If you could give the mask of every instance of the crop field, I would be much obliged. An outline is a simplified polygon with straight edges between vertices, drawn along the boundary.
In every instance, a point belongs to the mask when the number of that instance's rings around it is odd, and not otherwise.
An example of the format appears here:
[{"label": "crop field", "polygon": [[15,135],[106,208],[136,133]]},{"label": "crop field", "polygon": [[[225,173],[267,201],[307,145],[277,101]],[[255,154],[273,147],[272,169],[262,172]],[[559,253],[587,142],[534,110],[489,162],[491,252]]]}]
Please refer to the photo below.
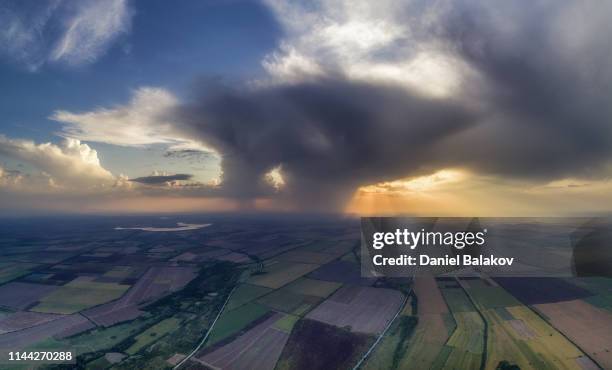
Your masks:
[{"label": "crop field", "polygon": [[282,287],[281,289],[277,290],[258,299],[257,302],[274,310],[286,313],[297,313],[298,310],[306,310],[323,299],[315,296],[310,296],[294,293]]},{"label": "crop field", "polygon": [[120,324],[107,328],[98,327],[88,332],[65,339],[61,342],[63,347],[72,347],[76,349],[78,353],[95,352],[105,349],[109,349],[126,339],[135,335],[142,331],[146,327],[151,325],[154,321],[151,319],[138,319],[132,321]]},{"label": "crop field", "polygon": [[523,304],[501,287],[488,285],[485,281],[477,279],[470,279],[469,282],[462,279],[461,283],[466,289],[471,296],[482,308],[486,309],[502,307],[518,306]]},{"label": "crop field", "polygon": [[11,282],[0,286],[0,296],[1,298],[0,305],[15,310],[21,310],[25,309],[39,301],[44,297],[56,291],[59,287],[51,285],[35,284],[19,282]]},{"label": "crop field", "polygon": [[94,326],[89,321],[82,316],[77,314],[61,316],[60,318],[35,326],[25,329],[4,334],[0,336],[0,348],[9,348],[19,350],[26,348],[36,343],[62,333],[74,327],[81,327],[85,330]]},{"label": "crop field", "polygon": [[272,289],[260,286],[248,284],[242,284],[238,287],[237,287],[227,304],[226,310],[230,311],[245,304],[254,300],[272,291]]},{"label": "crop field", "polygon": [[351,331],[372,334],[380,333],[395,314],[402,304],[403,298],[402,294],[398,291],[388,289],[352,286],[344,286],[336,292],[307,315],[307,318],[317,320],[332,325],[343,328],[348,327]]},{"label": "crop field", "polygon": [[595,294],[608,294],[612,293],[612,278],[604,277],[581,277],[579,278],[572,278],[566,279],[569,283],[574,284],[583,288]]},{"label": "crop field", "polygon": [[307,276],[307,277],[319,280],[329,281],[355,285],[370,286],[373,284],[375,279],[365,278],[361,277],[361,272],[360,265],[354,262],[343,260],[338,260],[324,265]]},{"label": "crop field", "polygon": [[327,241],[323,241],[309,245],[308,247],[311,251],[325,253],[337,256],[338,257],[352,250],[355,245],[355,240],[343,240],[337,241],[329,240]]},{"label": "crop field", "polygon": [[26,275],[32,271],[35,267],[39,266],[38,264],[30,263],[4,262],[0,262],[0,284],[10,281],[22,276]]},{"label": "crop field", "polygon": [[450,309],[453,313],[468,312],[473,312],[477,310],[466,295],[464,291],[460,288],[442,288],[441,291],[444,298]]},{"label": "crop field", "polygon": [[449,369],[479,369],[482,362],[482,355],[484,348],[484,334],[485,326],[483,321],[476,309],[466,294],[456,281],[438,281],[438,285],[443,287],[440,290],[447,304],[451,311],[454,327],[446,344],[442,354],[436,359],[436,366],[440,368]]},{"label": "crop field", "polygon": [[594,306],[581,300],[573,300],[564,302],[541,304],[534,305],[535,308],[544,315],[551,325],[560,331],[569,338],[584,351],[590,355],[602,368],[612,368],[612,326],[612,314],[608,311]]},{"label": "crop field", "polygon": [[267,308],[261,305],[251,302],[230,311],[225,310],[220,317],[215,326],[207,342],[207,346],[212,345],[233,335],[237,334],[252,323],[263,317],[270,311]]},{"label": "crop field", "polygon": [[593,295],[591,292],[559,278],[544,278],[508,277],[500,277],[493,279],[501,286],[524,304],[529,305],[543,303],[550,303],[585,298]]},{"label": "crop field", "polygon": [[460,281],[475,302],[488,324],[486,368],[495,368],[502,361],[508,361],[522,368],[555,369],[578,369],[580,364],[576,361],[584,356],[582,352],[530,309],[524,306],[500,286],[492,286],[491,282],[475,279]]},{"label": "crop field", "polygon": [[446,346],[452,348],[443,368],[454,369],[479,369],[482,361],[482,354],[484,347],[484,323],[477,312],[453,312],[453,316],[456,323],[456,328],[448,340]]},{"label": "crop field", "polygon": [[595,295],[584,299],[584,301],[588,302],[590,304],[602,309],[604,309],[610,312],[612,312],[612,294],[598,294],[600,295]]},{"label": "crop field", "polygon": [[143,305],[181,288],[194,278],[196,273],[193,268],[173,267],[152,267],[119,299],[84,311],[83,314],[98,325],[110,326],[123,321],[131,320],[143,314],[138,308],[139,305]]},{"label": "crop field", "polygon": [[584,357],[583,353],[557,331],[527,307],[521,306],[514,306],[505,308],[513,318],[509,320],[499,315],[497,310],[493,309],[481,310],[488,323],[487,367],[493,367],[503,360],[516,364],[522,368],[555,369],[580,369],[578,359]]},{"label": "crop field", "polygon": [[74,313],[82,310],[91,307],[117,299],[129,288],[129,286],[112,283],[103,283],[86,280],[87,279],[78,278],[47,295],[41,299],[39,304],[31,310],[36,312],[68,314]]},{"label": "crop field", "polygon": [[154,325],[135,337],[134,338],[136,342],[126,350],[126,353],[132,355],[159,339],[166,334],[177,329],[180,323],[180,320],[173,318],[168,318]]},{"label": "crop field", "polygon": [[290,333],[297,321],[299,321],[300,317],[295,315],[285,315],[284,317],[277,321],[274,325],[275,328],[282,331],[286,332],[288,334]]},{"label": "crop field", "polygon": [[12,313],[0,318],[0,334],[24,329],[42,324],[63,317],[59,315],[38,313],[25,311]]},{"label": "crop field", "polygon": [[103,276],[111,278],[124,279],[131,277],[135,269],[129,266],[115,266],[110,270],[106,272]]},{"label": "crop field", "polygon": [[[416,326],[408,341],[407,348],[404,354],[397,361],[397,368],[411,370],[430,369],[438,357],[444,354],[444,345],[450,336],[449,332],[454,326],[454,322],[450,323],[448,319],[449,315],[449,311],[437,285],[435,279],[431,276],[419,276],[414,279],[413,286],[413,290],[417,298],[417,321]],[[412,312],[410,305],[407,305],[402,315],[407,315]]]},{"label": "crop field", "polygon": [[313,320],[305,319],[297,322],[284,348],[276,367],[277,370],[346,369],[350,369],[373,341],[373,337],[363,334],[354,333],[344,329]]},{"label": "crop field", "polygon": [[438,314],[418,314],[418,323],[413,334],[410,339],[408,344],[408,348],[405,354],[399,361],[398,369],[416,370],[428,369],[432,366],[443,349],[445,343],[449,337],[448,331],[442,315]]},{"label": "crop field", "polygon": [[249,283],[274,289],[277,289],[305,275],[319,267],[317,264],[310,264],[290,262],[282,262],[277,261],[265,266],[263,272],[259,274],[250,276]]},{"label": "crop field", "polygon": [[292,250],[284,253],[276,257],[276,259],[283,261],[305,263],[324,264],[329,262],[338,257],[329,253],[315,252],[305,250],[301,248],[297,250]]},{"label": "crop field", "polygon": [[393,323],[373,352],[367,359],[363,368],[367,370],[388,369],[398,369],[400,361],[408,349],[409,340],[413,334],[418,322],[417,318],[413,316],[399,316]]},{"label": "crop field", "polygon": [[294,293],[325,298],[327,297],[340,288],[342,284],[335,282],[324,281],[305,278],[301,278],[289,284],[285,288],[289,291]]},{"label": "crop field", "polygon": [[232,341],[203,355],[198,355],[198,359],[203,364],[210,367],[223,369],[228,368],[244,369],[273,370],[276,363],[289,336],[288,332],[278,329],[277,325],[287,317],[280,314],[274,314],[269,317]]}]

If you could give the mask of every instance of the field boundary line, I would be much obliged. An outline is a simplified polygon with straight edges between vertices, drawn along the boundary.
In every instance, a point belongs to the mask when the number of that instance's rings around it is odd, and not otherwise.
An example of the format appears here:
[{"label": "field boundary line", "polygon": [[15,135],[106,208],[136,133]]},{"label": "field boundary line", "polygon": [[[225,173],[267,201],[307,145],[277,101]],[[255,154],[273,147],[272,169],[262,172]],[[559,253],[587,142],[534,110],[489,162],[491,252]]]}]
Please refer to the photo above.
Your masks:
[{"label": "field boundary line", "polygon": [[[404,295],[403,301],[395,315],[390,321],[372,345],[359,361],[351,370],[355,370],[359,369],[364,362],[369,356],[373,351],[399,315],[403,310],[405,306],[408,299],[408,295]],[[411,290],[412,292],[412,287]]]},{"label": "field boundary line", "polygon": [[220,317],[226,306],[230,298],[238,286],[238,283],[232,289],[211,325],[204,337],[199,343],[193,351],[182,360],[175,366],[174,365],[173,370],[177,369],[192,357],[196,352],[200,350],[203,345],[210,335],[216,323]]},{"label": "field boundary line", "polygon": [[476,301],[467,290],[459,278],[460,277],[455,277],[455,279],[470,301],[476,310],[476,311],[481,318],[484,324],[483,345],[483,351],[481,359],[481,363],[480,370],[486,369],[486,364],[488,356],[487,349],[488,351],[488,335],[489,327],[488,322],[481,310],[484,307],[479,306]]}]

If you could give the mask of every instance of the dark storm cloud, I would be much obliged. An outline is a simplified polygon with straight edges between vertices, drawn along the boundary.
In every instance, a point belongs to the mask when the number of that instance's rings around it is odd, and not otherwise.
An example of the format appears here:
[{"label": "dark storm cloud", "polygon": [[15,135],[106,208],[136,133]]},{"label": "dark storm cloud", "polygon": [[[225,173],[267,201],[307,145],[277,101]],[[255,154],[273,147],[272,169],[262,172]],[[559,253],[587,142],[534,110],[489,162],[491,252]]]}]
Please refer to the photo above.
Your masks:
[{"label": "dark storm cloud", "polygon": [[608,37],[612,32],[612,3],[588,3],[561,1],[539,2],[527,5],[515,2],[483,3],[469,1],[454,7],[446,19],[442,35],[458,54],[483,76],[488,85],[483,87],[480,95],[488,114],[475,130],[448,141],[448,152],[460,163],[465,163],[485,172],[544,180],[565,177],[597,177],[606,176],[605,170],[612,158],[612,109],[610,103],[612,92],[612,44]]},{"label": "dark storm cloud", "polygon": [[282,193],[301,205],[337,207],[360,185],[399,178],[442,167],[462,166],[480,173],[534,181],[546,181],[566,177],[603,177],[612,157],[612,47],[608,35],[612,34],[612,13],[610,3],[594,2],[583,5],[562,1],[530,3],[465,1],[453,3],[437,12],[433,21],[416,27],[414,44],[434,41],[448,53],[465,62],[477,77],[465,76],[462,94],[445,99],[429,99],[407,89],[374,83],[354,82],[341,76],[248,90],[206,85],[194,103],[183,106],[176,113],[185,130],[217,150],[223,158],[223,191],[229,195],[246,198],[269,192],[261,180],[264,173],[281,163],[289,187]]},{"label": "dark storm cloud", "polygon": [[223,191],[230,196],[251,197],[269,191],[269,186],[263,184],[262,175],[280,163],[294,200],[315,206],[318,202],[327,205],[346,198],[355,187],[369,182],[400,177],[419,169],[427,160],[432,144],[443,138],[466,129],[477,120],[475,115],[467,109],[452,101],[438,101],[413,94],[401,88],[353,82],[340,79],[325,79],[313,82],[246,91],[217,86],[209,88],[196,104],[184,106],[179,111],[180,119],[193,134],[221,153],[223,166]]},{"label": "dark storm cloud", "polygon": [[185,180],[189,180],[194,176],[189,174],[177,174],[173,175],[157,175],[134,178],[129,181],[150,185],[154,185],[163,184],[169,182]]}]

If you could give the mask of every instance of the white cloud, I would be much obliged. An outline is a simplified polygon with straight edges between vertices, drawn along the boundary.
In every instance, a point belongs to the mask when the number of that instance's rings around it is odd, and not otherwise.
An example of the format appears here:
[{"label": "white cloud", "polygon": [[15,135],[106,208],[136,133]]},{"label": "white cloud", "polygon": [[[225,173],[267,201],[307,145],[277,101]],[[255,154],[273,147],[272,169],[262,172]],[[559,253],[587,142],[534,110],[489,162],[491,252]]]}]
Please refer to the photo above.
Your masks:
[{"label": "white cloud", "polygon": [[[33,175],[40,184],[40,178],[45,178],[44,182],[51,187],[62,187],[83,190],[104,187],[112,187],[117,183],[117,179],[101,165],[96,151],[87,145],[75,139],[66,139],[59,145],[48,143],[37,144],[32,141],[11,139],[0,135],[0,155],[8,158],[13,161],[22,163],[37,170]],[[7,177],[7,170],[2,170],[3,178]],[[17,174],[13,174],[13,181]]]},{"label": "white cloud", "polygon": [[48,2],[36,2],[27,6],[17,1],[4,3],[0,8],[0,23],[3,27],[0,31],[0,55],[22,64],[32,70],[36,70],[47,62],[56,62],[72,65],[78,65],[92,62],[104,54],[118,36],[128,32],[130,28],[132,14],[126,0],[56,0]]},{"label": "white cloud", "polygon": [[178,103],[177,99],[169,92],[160,88],[144,87],[136,90],[130,102],[125,105],[121,105],[110,108],[100,108],[87,112],[76,113],[60,110],[54,112],[49,118],[64,124],[60,135],[85,141],[98,142],[122,146],[139,147],[155,144],[165,144],[174,149],[187,149],[208,150],[200,144],[176,132],[175,125],[167,120],[168,114]]},{"label": "white cloud", "polygon": [[278,49],[264,58],[263,65],[273,78],[273,82],[297,82],[326,74],[341,74],[351,79],[396,84],[433,96],[448,96],[459,87],[463,75],[470,72],[468,66],[450,52],[444,44],[419,36],[419,30],[434,21],[443,8],[432,6],[418,19],[410,15],[420,4],[387,0],[374,1],[364,0],[344,0],[336,1],[324,0],[302,3],[277,0],[266,1],[284,29],[285,35]]}]

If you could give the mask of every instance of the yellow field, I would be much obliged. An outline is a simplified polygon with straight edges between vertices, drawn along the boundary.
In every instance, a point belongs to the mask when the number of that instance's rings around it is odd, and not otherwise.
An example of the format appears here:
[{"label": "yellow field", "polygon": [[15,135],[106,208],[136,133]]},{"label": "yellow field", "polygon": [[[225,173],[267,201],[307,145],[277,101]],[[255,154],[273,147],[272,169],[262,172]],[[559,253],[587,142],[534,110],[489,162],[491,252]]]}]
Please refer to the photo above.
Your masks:
[{"label": "yellow field", "polygon": [[484,342],[484,324],[480,316],[477,312],[459,312],[453,314],[457,327],[446,344],[453,349],[443,367],[445,369],[479,369],[482,361],[482,354]]},{"label": "yellow field", "polygon": [[581,351],[553,328],[527,307],[521,306],[507,307],[514,320],[505,320],[498,315],[496,311],[491,309],[482,311],[489,326],[487,350],[487,369],[494,369],[500,361],[505,360],[517,365],[522,368],[553,369],[582,369],[575,360],[584,355]]},{"label": "yellow field", "polygon": [[39,304],[32,309],[32,311],[46,313],[71,314],[82,310],[91,307],[114,300],[122,296],[125,291],[131,286],[112,283],[106,283],[89,281],[82,279],[75,279],[43,298]]}]

